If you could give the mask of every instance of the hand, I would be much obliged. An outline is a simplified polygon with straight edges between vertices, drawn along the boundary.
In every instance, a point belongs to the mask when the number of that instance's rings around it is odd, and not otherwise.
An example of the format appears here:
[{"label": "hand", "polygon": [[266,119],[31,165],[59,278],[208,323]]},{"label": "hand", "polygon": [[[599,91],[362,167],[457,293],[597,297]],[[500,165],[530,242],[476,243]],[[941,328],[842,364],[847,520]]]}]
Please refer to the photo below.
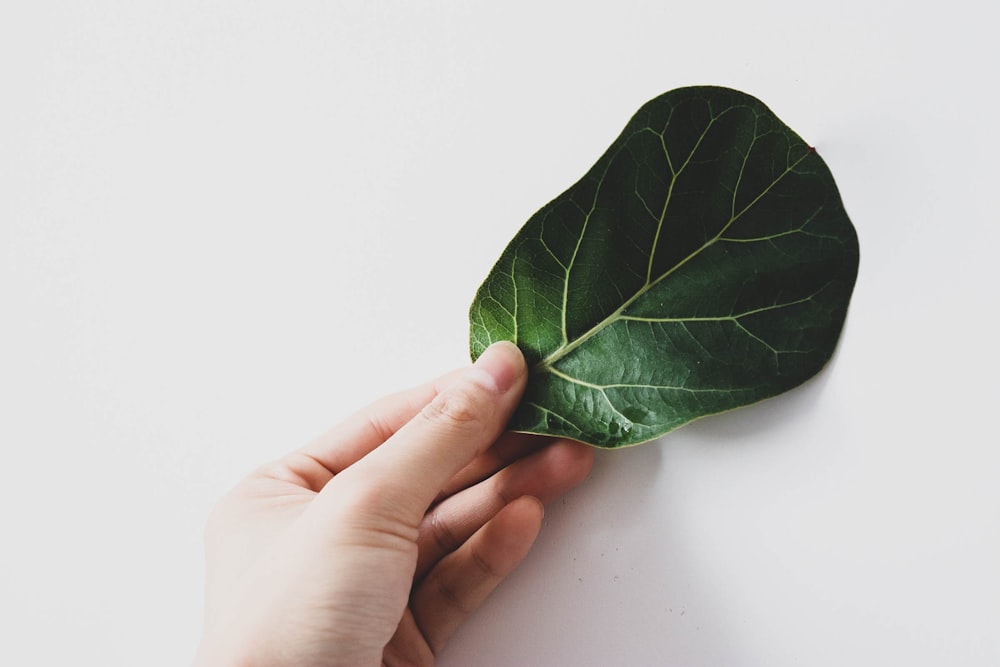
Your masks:
[{"label": "hand", "polygon": [[431,665],[457,627],[525,557],[541,527],[543,506],[585,479],[592,464],[591,448],[580,443],[502,432],[525,387],[527,372],[522,355],[511,343],[492,345],[472,366],[428,384],[381,400],[305,447],[251,474],[223,499],[210,517],[206,531],[207,571],[205,631],[196,661],[197,665],[293,665],[297,667],[343,665]]}]

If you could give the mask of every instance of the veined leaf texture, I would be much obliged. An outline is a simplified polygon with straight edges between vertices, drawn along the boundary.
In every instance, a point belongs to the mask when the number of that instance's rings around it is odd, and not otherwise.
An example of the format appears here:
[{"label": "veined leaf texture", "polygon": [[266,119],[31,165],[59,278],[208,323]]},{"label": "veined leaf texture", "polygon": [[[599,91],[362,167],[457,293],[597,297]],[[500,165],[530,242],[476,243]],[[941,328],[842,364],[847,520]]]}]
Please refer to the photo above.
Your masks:
[{"label": "veined leaf texture", "polygon": [[616,448],[649,441],[697,418],[750,404],[793,388],[818,372],[831,357],[844,321],[858,270],[858,241],[830,171],[818,154],[756,98],[735,90],[715,87],[688,87],[667,92],[642,106],[619,136],[584,177],[533,215],[509,244],[478,291],[470,310],[472,358],[496,340],[510,340],[522,348],[531,370],[527,391],[510,425],[515,430],[573,438],[599,447]]}]

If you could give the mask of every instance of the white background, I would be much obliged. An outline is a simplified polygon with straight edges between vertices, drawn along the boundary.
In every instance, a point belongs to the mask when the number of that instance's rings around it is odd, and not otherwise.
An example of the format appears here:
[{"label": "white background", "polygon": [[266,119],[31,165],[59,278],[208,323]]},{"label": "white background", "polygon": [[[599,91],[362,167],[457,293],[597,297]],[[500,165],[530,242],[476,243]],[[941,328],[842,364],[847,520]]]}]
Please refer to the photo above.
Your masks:
[{"label": "white background", "polygon": [[998,175],[996,12],[987,3],[837,2],[534,3],[66,0],[2,4],[0,19],[0,665],[176,665],[190,662],[201,630],[203,522],[212,504],[249,469],[298,446],[371,399],[467,363],[467,306],[495,259],[528,215],[582,176],[642,103],[666,90],[689,84],[730,85],[759,97],[818,150],[832,169],[861,240],[861,272],[835,360],[813,382],[760,405],[697,423],[637,449],[599,454],[591,479],[549,510],[540,542],[524,565],[453,640],[442,665],[995,665],[1000,663],[1000,453],[996,438]]}]

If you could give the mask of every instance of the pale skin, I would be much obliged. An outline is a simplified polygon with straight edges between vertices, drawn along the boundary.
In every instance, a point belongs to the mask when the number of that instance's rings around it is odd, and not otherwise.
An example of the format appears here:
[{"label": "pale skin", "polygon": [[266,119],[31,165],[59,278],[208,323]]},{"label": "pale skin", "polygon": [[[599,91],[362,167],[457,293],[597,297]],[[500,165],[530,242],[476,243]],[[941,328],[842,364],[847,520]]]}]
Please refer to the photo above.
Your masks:
[{"label": "pale skin", "polygon": [[380,400],[306,446],[252,473],[222,500],[211,515],[206,532],[207,569],[205,628],[195,667],[388,665],[431,665],[459,626],[527,555],[542,525],[543,507],[581,482],[591,470],[592,449],[579,443],[503,432],[524,390],[528,370],[516,346],[500,342],[490,347],[473,365],[416,388]]}]

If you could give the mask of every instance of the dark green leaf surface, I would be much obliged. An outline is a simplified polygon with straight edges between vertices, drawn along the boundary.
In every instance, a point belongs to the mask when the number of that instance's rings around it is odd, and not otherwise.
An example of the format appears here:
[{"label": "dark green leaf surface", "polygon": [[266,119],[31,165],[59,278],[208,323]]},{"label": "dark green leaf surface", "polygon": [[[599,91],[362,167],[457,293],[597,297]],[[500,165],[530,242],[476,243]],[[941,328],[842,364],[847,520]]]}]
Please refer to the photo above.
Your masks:
[{"label": "dark green leaf surface", "polygon": [[470,311],[472,358],[496,340],[512,340],[523,350],[531,368],[529,386],[511,425],[515,430],[571,437],[601,447],[618,447],[646,442],[699,417],[740,407],[783,392],[813,376],[830,358],[842,327],[858,269],[858,242],[829,170],[819,155],[756,98],[731,89],[695,87],[671,91],[643,105],[612,145],[583,178],[532,216],[511,242],[479,290]]}]

